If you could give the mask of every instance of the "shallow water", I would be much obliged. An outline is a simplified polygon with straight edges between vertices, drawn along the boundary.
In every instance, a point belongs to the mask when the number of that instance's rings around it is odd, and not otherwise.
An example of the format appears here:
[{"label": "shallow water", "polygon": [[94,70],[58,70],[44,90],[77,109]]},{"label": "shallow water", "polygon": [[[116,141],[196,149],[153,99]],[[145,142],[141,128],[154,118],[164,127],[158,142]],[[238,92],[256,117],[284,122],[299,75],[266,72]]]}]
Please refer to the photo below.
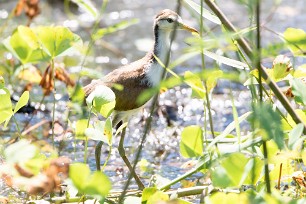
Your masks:
[{"label": "shallow water", "polygon": [[[146,172],[138,171],[147,184],[153,174],[157,174],[169,179],[174,179],[188,170],[180,167],[188,160],[183,158],[179,152],[179,144],[180,134],[183,128],[189,125],[204,125],[204,113],[202,101],[195,99],[191,99],[191,89],[185,86],[169,90],[160,96],[159,105],[153,120],[152,129],[148,136],[142,152],[142,158],[148,160],[150,171]],[[139,18],[141,22],[124,30],[105,37],[104,41],[108,42],[121,52],[115,54],[101,46],[104,42],[98,41],[95,46],[95,56],[89,56],[86,63],[86,67],[93,68],[103,73],[107,73],[114,68],[140,58],[150,46],[146,46],[152,41],[152,19],[157,12],[165,8],[175,9],[175,0],[165,1],[157,0],[153,1],[131,0],[111,0],[101,23],[101,27],[113,24],[125,19]],[[231,96],[229,86],[233,89],[234,102],[240,116],[250,110],[250,103],[251,97],[247,88],[239,84],[221,80],[213,93],[211,103],[215,131],[222,131],[233,120]],[[273,1],[263,1],[263,22],[268,20],[265,26],[281,34],[288,27],[298,27],[306,30],[304,20],[306,16],[306,2],[302,0],[294,0],[292,1],[285,1],[274,11],[274,15],[270,15],[273,8]],[[44,7],[44,15],[40,15],[35,21],[36,25],[43,24],[47,25],[56,21],[60,25],[67,25],[85,39],[89,36],[87,29],[92,23],[90,17],[83,15],[78,15],[76,20],[68,21],[61,8],[55,3],[51,6],[42,0]],[[129,158],[133,160],[142,135],[144,124],[144,119],[150,111],[146,108],[130,121],[125,142],[126,151]],[[106,172],[113,182],[113,189],[121,189],[128,175],[128,170],[114,147],[110,159],[106,168]],[[249,20],[246,7],[238,5],[235,1],[221,0],[217,2],[234,24],[242,28],[249,26]],[[66,155],[75,161],[83,162],[84,150],[84,145],[82,141],[78,141],[75,148],[73,140],[67,140],[65,148],[61,151],[61,155]],[[181,55],[184,48],[189,47],[182,41],[191,35],[185,32],[179,32],[177,36],[172,54],[173,60]],[[180,74],[187,70],[200,71],[201,58],[195,58],[174,69]],[[56,118],[61,121],[65,118],[66,103],[68,99],[67,95],[58,94]],[[39,112],[30,123],[34,124],[43,119],[51,119],[50,113],[52,109],[52,97],[45,99],[49,102],[45,108],[48,112]],[[273,42],[279,41],[275,35],[263,28],[263,46]],[[88,149],[89,155],[88,162],[91,168],[95,170],[94,151],[95,142],[90,141]],[[196,28],[197,24],[195,19],[191,17],[187,9],[182,9],[182,17],[187,23]],[[0,2],[0,9],[3,15],[3,9],[8,11],[13,8],[15,2]],[[17,114],[16,119],[22,124],[29,119],[30,115]],[[108,147],[103,145],[102,156],[103,162],[108,154]],[[242,126],[242,133],[247,133],[249,126],[245,122]],[[195,174],[190,180],[200,179],[203,175]],[[32,91],[37,96],[41,94],[40,89]],[[114,146],[117,147],[119,140],[118,136],[114,141]],[[33,102],[38,102],[41,97],[33,97]],[[43,130],[40,128],[34,132],[38,134]],[[298,59],[296,63],[302,63],[303,59]],[[83,85],[90,81],[83,79]],[[3,132],[7,136],[14,133]],[[101,2],[97,0],[96,4],[98,7]],[[209,66],[212,60],[207,59]],[[131,188],[136,187],[133,181]],[[271,58],[266,62],[271,64]],[[217,28],[215,32],[220,32]],[[174,187],[179,187],[179,183]],[[11,33],[7,30],[6,34]]]}]

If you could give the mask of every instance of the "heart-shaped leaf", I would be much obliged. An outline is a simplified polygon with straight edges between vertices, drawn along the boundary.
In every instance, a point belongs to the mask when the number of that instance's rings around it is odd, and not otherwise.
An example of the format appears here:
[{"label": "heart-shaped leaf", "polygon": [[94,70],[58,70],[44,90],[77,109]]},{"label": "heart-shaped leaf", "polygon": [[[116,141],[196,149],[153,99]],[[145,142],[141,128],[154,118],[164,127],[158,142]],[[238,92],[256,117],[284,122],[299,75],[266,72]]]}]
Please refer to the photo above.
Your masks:
[{"label": "heart-shaped leaf", "polygon": [[106,86],[101,85],[97,86],[93,92],[87,97],[86,102],[89,106],[93,105],[93,110],[99,113],[106,118],[111,114],[114,108],[116,103],[115,99],[115,95],[113,91],[108,87]]}]

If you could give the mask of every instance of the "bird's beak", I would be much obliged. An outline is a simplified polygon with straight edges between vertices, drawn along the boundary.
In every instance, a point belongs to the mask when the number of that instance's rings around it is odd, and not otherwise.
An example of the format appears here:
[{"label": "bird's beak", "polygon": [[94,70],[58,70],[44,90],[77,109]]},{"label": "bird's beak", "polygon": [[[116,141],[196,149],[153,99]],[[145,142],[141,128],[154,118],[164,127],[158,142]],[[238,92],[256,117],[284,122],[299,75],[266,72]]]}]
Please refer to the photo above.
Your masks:
[{"label": "bird's beak", "polygon": [[193,32],[199,34],[199,33],[196,29],[181,22],[178,22],[178,27],[179,29],[183,29],[193,33]]}]

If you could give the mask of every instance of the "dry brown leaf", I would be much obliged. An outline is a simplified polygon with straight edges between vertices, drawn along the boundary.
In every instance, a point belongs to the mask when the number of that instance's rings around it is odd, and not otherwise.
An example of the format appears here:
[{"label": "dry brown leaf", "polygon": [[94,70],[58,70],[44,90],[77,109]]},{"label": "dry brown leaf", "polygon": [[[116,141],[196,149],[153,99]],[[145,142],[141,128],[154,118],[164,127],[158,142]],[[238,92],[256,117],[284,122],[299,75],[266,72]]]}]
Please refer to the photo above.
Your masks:
[{"label": "dry brown leaf", "polygon": [[65,70],[64,65],[64,64],[60,63],[62,64],[56,64],[55,67],[56,67],[55,72],[55,78],[65,83],[67,87],[68,86],[72,86],[72,88],[75,84],[74,80],[71,79],[67,71]]},{"label": "dry brown leaf", "polygon": [[41,80],[39,84],[43,89],[44,95],[49,95],[54,88],[54,83],[52,75],[52,69],[50,65],[49,65],[45,71]]},{"label": "dry brown leaf", "polygon": [[22,176],[28,178],[30,178],[34,176],[34,174],[26,169],[22,167],[18,164],[16,163],[14,166],[18,173]]},{"label": "dry brown leaf", "polygon": [[17,16],[21,15],[22,11],[25,11],[25,13],[28,17],[30,21],[31,20],[38,15],[39,15],[41,10],[40,11],[39,4],[39,0],[19,0],[19,1],[16,6],[14,10],[14,15]]},{"label": "dry brown leaf", "polygon": [[[45,71],[41,80],[39,84],[44,90],[44,94],[47,95],[49,95],[54,88],[54,83],[52,75],[52,69],[50,64]],[[63,82],[68,86],[74,86],[75,84],[74,80],[72,80],[69,76],[68,72],[64,69],[64,64],[60,63],[62,64],[56,64],[54,65],[55,75],[54,77],[59,80]]]},{"label": "dry brown leaf", "polygon": [[35,195],[48,193],[60,190],[60,185],[62,181],[68,177],[70,161],[70,159],[66,157],[60,157],[55,159],[51,160],[49,166],[44,169],[41,173],[35,176],[31,176],[26,170],[19,166],[15,165],[16,170],[20,173],[21,176],[15,178],[9,175],[3,174],[2,178],[8,186],[12,187],[16,187],[24,190],[31,195]]},{"label": "dry brown leaf", "polygon": [[24,8],[25,2],[27,0],[19,0],[19,1],[16,6],[14,10],[14,15],[17,16],[21,15],[22,12]]},{"label": "dry brown leaf", "polygon": [[9,199],[6,197],[4,197],[0,196],[0,202],[1,204],[5,204],[9,203]]}]

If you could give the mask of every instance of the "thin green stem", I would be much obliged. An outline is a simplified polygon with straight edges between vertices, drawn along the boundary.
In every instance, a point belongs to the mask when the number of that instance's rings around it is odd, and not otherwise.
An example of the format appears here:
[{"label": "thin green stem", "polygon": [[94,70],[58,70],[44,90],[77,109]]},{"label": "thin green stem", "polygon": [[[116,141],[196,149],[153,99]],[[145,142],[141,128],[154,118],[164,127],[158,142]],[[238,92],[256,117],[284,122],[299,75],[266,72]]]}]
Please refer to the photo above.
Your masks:
[{"label": "thin green stem", "polygon": [[102,170],[103,172],[110,158],[112,150],[112,146],[110,143],[110,146],[108,147],[110,147],[108,156],[107,157],[103,165]]},{"label": "thin green stem", "polygon": [[[215,137],[215,135],[213,121],[211,110],[211,108],[209,96],[209,91],[207,87],[207,83],[206,80],[203,80],[205,89],[205,94],[204,105],[204,110],[205,108],[208,112],[208,118],[210,126],[211,134],[214,139]],[[201,10],[200,27],[200,35],[202,39],[203,33],[203,17],[202,19],[203,13],[203,1],[201,1]],[[204,51],[204,47],[201,47],[201,63],[203,72],[204,72],[206,68],[205,63],[205,59],[203,49]],[[217,144],[215,145],[217,150],[218,155],[219,155],[218,146]],[[206,99],[206,107],[205,105],[205,101]],[[206,129],[206,127],[204,128]],[[204,131],[206,132],[208,131]]]},{"label": "thin green stem", "polygon": [[21,131],[19,127],[18,123],[15,117],[15,115],[12,116],[12,117],[16,126],[18,133],[19,138],[20,140],[22,136]]},{"label": "thin green stem", "polygon": [[[88,162],[87,161],[88,153],[88,138],[89,137],[85,136],[85,140],[84,151],[84,163]],[[93,106],[91,106],[89,112],[89,114],[87,122],[87,128],[89,127],[91,115],[92,114],[92,110]]]},{"label": "thin green stem", "polygon": [[54,139],[54,133],[55,135],[54,131],[55,119],[56,101],[55,97],[56,93],[55,82],[55,76],[54,63],[54,59],[52,59],[51,62],[51,68],[52,80],[54,84],[53,97],[53,103],[52,118],[52,137],[51,135],[52,140],[52,144],[53,148],[55,146]]},{"label": "thin green stem", "polygon": [[[256,3],[256,20],[257,30],[256,28],[257,33],[256,40],[257,56],[255,57],[256,61],[256,66],[259,67],[261,66],[261,35],[260,31],[261,26],[260,21],[260,0],[257,0]],[[271,194],[270,180],[269,174],[268,161],[268,151],[266,141],[267,140],[263,140],[263,151],[265,163],[263,164],[265,165],[264,168],[265,178],[267,193],[270,194]],[[262,79],[262,69],[258,69],[259,73],[259,88],[260,104],[264,103],[263,102],[263,98]]]}]

